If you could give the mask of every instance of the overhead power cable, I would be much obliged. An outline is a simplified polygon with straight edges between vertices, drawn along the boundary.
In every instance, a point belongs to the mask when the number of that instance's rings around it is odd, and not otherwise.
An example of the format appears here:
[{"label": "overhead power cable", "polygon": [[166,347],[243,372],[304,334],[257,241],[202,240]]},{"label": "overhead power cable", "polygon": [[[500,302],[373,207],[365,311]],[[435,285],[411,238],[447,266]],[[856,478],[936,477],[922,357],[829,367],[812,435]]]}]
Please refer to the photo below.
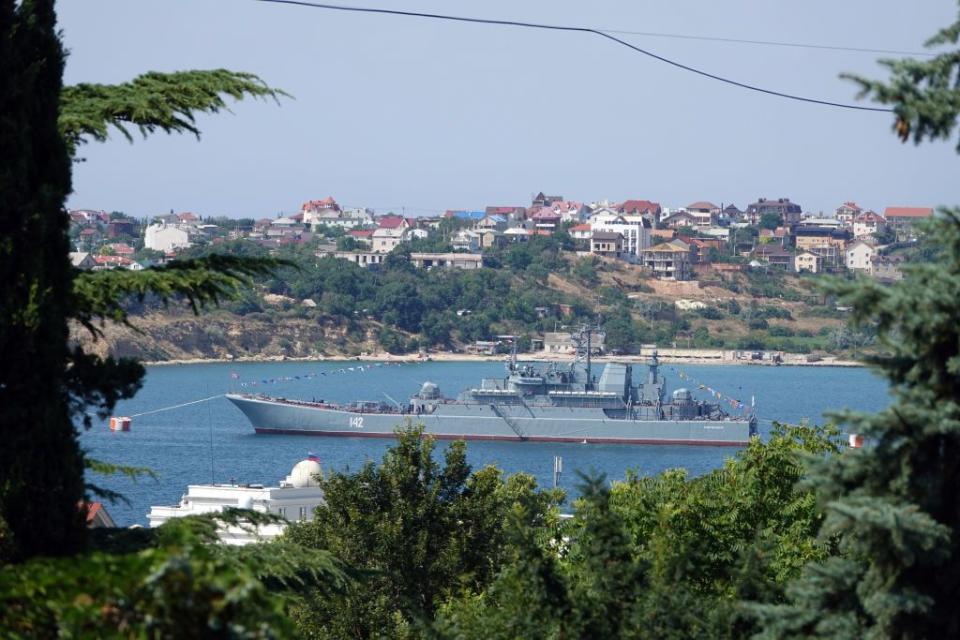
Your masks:
[{"label": "overhead power cable", "polygon": [[772,46],[862,53],[924,57],[933,57],[937,54],[927,52],[923,52],[855,47],[847,46],[789,42],[757,40],[669,33],[656,32],[631,31],[607,29],[597,29],[605,33],[614,34],[689,40],[765,46]]},{"label": "overhead power cable", "polygon": [[586,27],[554,25],[528,22],[457,16],[442,14],[364,7],[338,5],[310,2],[305,0],[255,0],[259,2],[290,5],[326,10],[411,17],[467,23],[518,27],[523,28],[594,34],[661,62],[686,71],[740,88],[769,95],[802,102],[853,110],[890,113],[892,109],[881,107],[874,107],[843,103],[813,98],[777,91],[738,81],[695,68],[659,55],[614,36],[607,32]]}]

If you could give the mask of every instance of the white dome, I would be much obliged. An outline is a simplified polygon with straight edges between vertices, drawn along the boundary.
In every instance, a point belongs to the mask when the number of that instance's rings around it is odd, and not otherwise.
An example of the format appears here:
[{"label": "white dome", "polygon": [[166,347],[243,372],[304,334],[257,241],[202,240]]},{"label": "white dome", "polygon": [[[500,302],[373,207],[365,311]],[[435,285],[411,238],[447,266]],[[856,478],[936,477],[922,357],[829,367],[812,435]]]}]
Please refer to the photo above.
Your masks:
[{"label": "white dome", "polygon": [[315,476],[320,475],[322,472],[319,462],[312,460],[303,460],[294,466],[288,478],[288,482],[294,487],[314,487],[319,486]]},{"label": "white dome", "polygon": [[238,503],[237,507],[241,509],[251,509],[253,505],[253,500],[252,496],[247,495],[243,495],[238,499]]}]

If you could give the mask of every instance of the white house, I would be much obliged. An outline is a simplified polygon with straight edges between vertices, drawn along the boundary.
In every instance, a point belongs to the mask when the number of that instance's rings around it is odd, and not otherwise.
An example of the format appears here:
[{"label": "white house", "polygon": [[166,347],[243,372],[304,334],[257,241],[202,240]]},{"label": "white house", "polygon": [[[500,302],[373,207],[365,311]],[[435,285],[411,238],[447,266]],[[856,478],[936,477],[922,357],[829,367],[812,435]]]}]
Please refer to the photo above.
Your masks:
[{"label": "white house", "polygon": [[622,215],[611,216],[605,214],[596,214],[590,218],[591,233],[618,233],[623,237],[621,253],[638,258],[642,251],[650,247],[650,221],[641,216],[630,216],[632,220],[628,220]]},{"label": "white house", "polygon": [[189,235],[187,231],[176,226],[169,225],[164,223],[155,223],[148,226],[145,231],[144,246],[149,249],[165,252],[173,251],[180,248],[186,248],[191,246]]},{"label": "white house", "polygon": [[854,271],[861,271],[865,273],[872,273],[873,259],[877,252],[874,246],[862,240],[857,240],[848,246],[845,252],[845,264],[848,269]]},{"label": "white house", "polygon": [[[283,482],[277,487],[267,487],[257,484],[205,484],[188,486],[187,494],[182,496],[179,504],[171,506],[152,506],[148,517],[150,527],[158,527],[171,518],[218,512],[228,508],[240,508],[278,515],[289,521],[309,521],[313,519],[314,510],[324,503],[323,493],[318,484],[317,478],[322,472],[319,462],[311,458],[297,463]],[[272,539],[280,535],[287,526],[283,523],[261,525],[255,529],[223,526],[219,532],[220,540],[226,544],[241,545]]]},{"label": "white house", "polygon": [[380,253],[388,253],[400,244],[408,240],[408,227],[398,226],[391,228],[379,227],[372,233],[373,251]]},{"label": "white house", "polygon": [[812,273],[820,273],[823,269],[823,257],[808,251],[797,254],[794,261],[795,271],[799,273],[805,271]]},{"label": "white house", "polygon": [[853,232],[855,239],[884,231],[887,227],[887,223],[886,219],[872,211],[868,211],[857,216],[853,221]]}]

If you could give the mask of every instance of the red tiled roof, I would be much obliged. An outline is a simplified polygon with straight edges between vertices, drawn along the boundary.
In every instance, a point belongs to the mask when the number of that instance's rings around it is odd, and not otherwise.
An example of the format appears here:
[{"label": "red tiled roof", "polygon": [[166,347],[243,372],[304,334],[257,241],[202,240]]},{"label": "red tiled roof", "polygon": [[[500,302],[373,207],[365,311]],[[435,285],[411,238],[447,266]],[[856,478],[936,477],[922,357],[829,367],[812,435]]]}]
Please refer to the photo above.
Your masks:
[{"label": "red tiled roof", "polygon": [[718,206],[708,201],[699,201],[687,206],[687,209],[700,209],[717,210],[720,208]]},{"label": "red tiled roof", "polygon": [[591,224],[580,224],[574,226],[569,229],[569,231],[591,231]]},{"label": "red tiled roof", "polygon": [[349,230],[348,235],[355,237],[368,237],[373,236],[374,230],[370,229],[361,229],[357,230]]},{"label": "red tiled roof", "polygon": [[88,525],[93,522],[95,518],[97,513],[102,509],[102,503],[98,502],[86,503],[86,521]]},{"label": "red tiled roof", "polygon": [[532,218],[535,220],[560,220],[560,215],[549,209],[542,209],[533,215]]},{"label": "red tiled roof", "polygon": [[385,229],[394,229],[399,227],[404,223],[404,218],[397,216],[385,216],[378,221],[378,227]]},{"label": "red tiled roof", "polygon": [[920,218],[931,217],[934,211],[931,207],[886,207],[884,214],[885,218]]},{"label": "red tiled roof", "polygon": [[846,202],[844,202],[843,205],[844,206],[851,209],[856,211],[860,211],[862,208],[854,202],[850,201]]},{"label": "red tiled roof", "polygon": [[881,223],[886,222],[885,218],[874,212],[870,211],[857,215],[854,219],[855,222],[876,222]]},{"label": "red tiled roof", "polygon": [[661,207],[659,203],[646,200],[626,200],[618,208],[619,210],[627,212],[637,211],[644,212],[648,211],[653,212],[659,211]]}]

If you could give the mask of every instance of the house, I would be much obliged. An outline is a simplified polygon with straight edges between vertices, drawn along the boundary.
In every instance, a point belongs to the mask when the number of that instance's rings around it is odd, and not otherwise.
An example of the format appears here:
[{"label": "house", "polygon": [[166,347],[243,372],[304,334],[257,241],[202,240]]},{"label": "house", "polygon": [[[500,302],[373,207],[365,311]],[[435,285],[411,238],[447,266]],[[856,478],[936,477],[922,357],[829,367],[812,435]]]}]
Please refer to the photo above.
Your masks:
[{"label": "house", "polygon": [[[567,332],[545,332],[543,339],[543,351],[550,354],[573,354],[575,350],[574,340],[571,334]],[[592,335],[590,348],[592,355],[598,355],[603,353],[605,341],[605,332],[599,332]]]},{"label": "house", "polygon": [[128,219],[119,219],[110,221],[107,225],[106,234],[108,238],[116,238],[120,236],[125,236],[134,237],[138,236],[139,225],[136,220]]},{"label": "house", "polygon": [[823,257],[808,251],[796,254],[794,261],[794,268],[797,273],[803,272],[818,273],[823,272]]},{"label": "house", "polygon": [[85,512],[86,525],[88,529],[101,528],[116,528],[117,526],[115,522],[101,502],[88,502],[81,505]]},{"label": "house", "polygon": [[565,200],[562,196],[552,196],[546,195],[542,192],[539,192],[532,200],[532,205],[539,207],[550,207],[553,203]]},{"label": "house", "polygon": [[657,277],[672,280],[689,280],[693,271],[690,247],[684,242],[678,239],[674,239],[652,247],[641,252],[641,263],[646,267]]},{"label": "house", "polygon": [[480,269],[483,265],[483,257],[481,254],[461,253],[429,253],[411,252],[410,257],[411,263],[418,268],[428,269],[437,268],[455,268],[469,270]]},{"label": "house", "polygon": [[723,217],[731,222],[735,221],[739,221],[744,216],[744,212],[738,209],[735,204],[730,204],[725,207],[722,212]]},{"label": "house", "polygon": [[105,248],[109,249],[114,255],[131,256],[135,253],[135,249],[127,244],[122,242],[120,243],[112,243],[105,245]]},{"label": "house", "polygon": [[96,262],[89,252],[70,252],[69,256],[72,266],[79,269],[88,270],[96,266]]},{"label": "house", "polygon": [[887,229],[887,223],[886,219],[872,211],[867,211],[855,217],[852,223],[854,239],[883,232]]},{"label": "house", "polygon": [[698,221],[697,217],[690,213],[682,211],[675,212],[662,220],[659,226],[673,229],[686,228],[692,228],[697,225]]},{"label": "house", "polygon": [[872,260],[872,266],[870,274],[875,279],[886,282],[893,282],[902,280],[903,276],[901,267],[905,260],[902,256],[898,255],[887,256],[875,255]]},{"label": "house", "polygon": [[572,201],[559,201],[552,204],[552,210],[561,217],[561,222],[569,222],[580,223],[584,221],[588,214],[588,209],[583,203]]},{"label": "house", "polygon": [[592,228],[590,224],[582,223],[569,228],[568,232],[575,241],[589,241],[592,235]]},{"label": "house", "polygon": [[696,226],[701,227],[709,227],[718,224],[721,211],[720,207],[708,201],[698,201],[691,204],[686,207],[687,212],[694,217]]},{"label": "house", "polygon": [[590,243],[590,251],[594,254],[606,257],[619,258],[623,250],[623,237],[620,233],[609,231],[593,231]]},{"label": "house", "polygon": [[176,226],[172,226],[165,223],[155,223],[148,226],[145,231],[144,244],[146,248],[158,251],[167,252],[190,247],[191,243],[189,235],[187,231]]},{"label": "house", "polygon": [[612,217],[606,214],[594,214],[590,220],[590,226],[594,237],[598,232],[609,233],[617,233],[621,235],[622,239],[621,257],[629,256],[632,261],[639,257],[641,252],[650,246],[651,221],[641,215],[624,215],[618,214]]},{"label": "house", "polygon": [[123,268],[134,271],[139,271],[144,268],[141,264],[125,256],[105,255],[98,255],[92,257],[96,264],[91,270],[107,270],[119,268]]},{"label": "house", "polygon": [[473,253],[479,252],[481,248],[480,243],[480,234],[475,231],[469,230],[460,230],[453,235],[451,239],[451,245],[455,251],[465,251]]},{"label": "house", "polygon": [[789,198],[780,198],[776,200],[769,200],[765,198],[759,198],[758,201],[748,205],[746,213],[747,218],[752,225],[757,225],[765,214],[771,214],[779,216],[781,223],[787,225],[799,223],[802,213],[802,209],[799,204],[791,202]]},{"label": "house", "polygon": [[511,206],[489,206],[485,208],[485,215],[499,215],[510,221],[519,221],[525,219],[527,210],[525,207]]},{"label": "house", "polygon": [[544,208],[532,215],[532,218],[537,229],[552,231],[556,230],[560,225],[562,220],[560,215],[556,213],[551,209]]},{"label": "house", "polygon": [[844,226],[851,226],[855,218],[863,213],[862,208],[854,202],[845,202],[835,210],[835,218]]},{"label": "house", "polygon": [[871,244],[863,240],[857,240],[847,246],[844,254],[845,258],[844,264],[850,271],[861,271],[865,273],[869,273],[872,271],[873,257],[878,254],[876,248]]},{"label": "house", "polygon": [[370,251],[356,251],[352,252],[344,251],[318,251],[316,255],[321,258],[330,256],[351,262],[363,268],[369,268],[379,266],[383,261],[387,254]]},{"label": "house", "polygon": [[503,233],[495,229],[481,229],[474,231],[479,239],[479,249],[485,249],[500,246],[506,243],[506,239]]},{"label": "house", "polygon": [[522,227],[511,227],[505,231],[503,235],[507,242],[511,243],[528,242],[530,237],[530,231]]},{"label": "house", "polygon": [[885,207],[884,216],[888,223],[897,233],[898,237],[911,238],[915,237],[913,226],[916,222],[928,219],[932,217],[934,213],[933,208],[927,207],[904,207],[897,206],[893,207]]},{"label": "house", "polygon": [[408,228],[402,224],[390,227],[386,227],[382,226],[375,229],[371,237],[372,241],[373,251],[379,253],[388,253],[402,243],[408,241]]},{"label": "house", "polygon": [[488,214],[474,225],[474,229],[479,230],[493,230],[503,232],[507,227],[507,219],[505,216],[498,214]]},{"label": "house", "polygon": [[658,222],[662,213],[662,208],[660,203],[647,200],[626,200],[616,208],[618,213],[636,215],[643,215],[648,217],[652,223]]},{"label": "house", "polygon": [[765,262],[771,267],[785,269],[794,269],[794,255],[778,244],[769,244],[756,247],[750,254],[753,259],[758,261]]},{"label": "house", "polygon": [[[318,479],[323,473],[317,458],[311,455],[296,464],[287,477],[276,486],[266,488],[261,484],[210,484],[190,485],[177,506],[152,506],[148,515],[149,527],[158,527],[172,518],[220,512],[230,508],[242,508],[279,516],[287,521],[309,521],[313,519],[316,509],[325,503],[323,491],[320,487]],[[223,525],[217,531],[220,542],[230,545],[241,545],[268,541],[282,534],[287,522],[270,522],[253,526]]]},{"label": "house", "polygon": [[369,247],[372,247],[374,229],[353,229],[348,231],[346,235],[353,238],[358,242]]},{"label": "house", "polygon": [[851,237],[850,231],[845,229],[837,229],[820,226],[798,226],[794,232],[795,245],[798,251],[805,251],[813,249],[832,246],[842,250]]}]

